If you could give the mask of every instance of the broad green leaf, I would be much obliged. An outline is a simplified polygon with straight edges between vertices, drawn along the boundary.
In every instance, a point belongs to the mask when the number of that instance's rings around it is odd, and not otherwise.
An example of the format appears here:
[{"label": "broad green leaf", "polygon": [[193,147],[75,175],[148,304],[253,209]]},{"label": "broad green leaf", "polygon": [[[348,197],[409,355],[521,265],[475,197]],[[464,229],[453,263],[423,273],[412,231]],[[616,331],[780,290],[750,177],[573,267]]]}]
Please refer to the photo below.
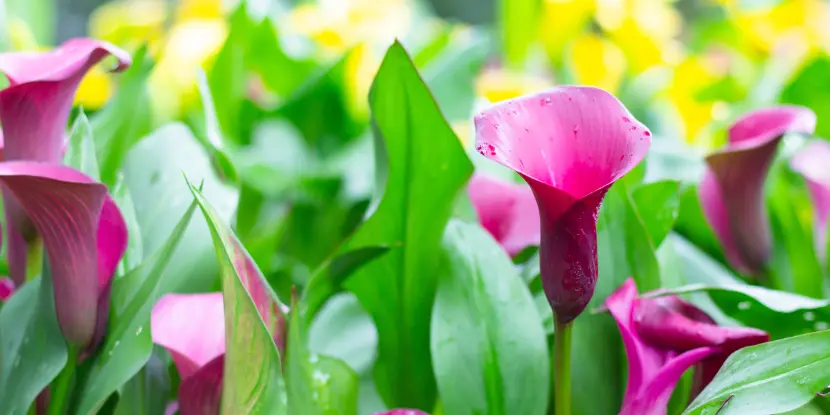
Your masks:
[{"label": "broad green leaf", "polygon": [[304,290],[301,302],[310,321],[330,297],[341,291],[343,282],[362,266],[380,257],[389,251],[389,247],[380,246],[376,247],[366,247],[344,253],[325,263],[312,275]]},{"label": "broad green leaf", "polygon": [[117,92],[109,101],[107,105],[93,116],[90,121],[93,136],[96,146],[97,158],[100,168],[101,180],[108,185],[114,184],[119,170],[130,148],[140,139],[150,132],[151,124],[150,106],[146,88],[146,83],[154,64],[149,56],[146,45],[140,48],[135,52],[132,65],[121,78]]},{"label": "broad green leaf", "polygon": [[125,275],[114,280],[111,293],[111,308],[107,335],[92,363],[82,390],[76,412],[82,415],[95,414],[113,393],[140,371],[150,358],[153,348],[150,330],[150,318],[153,305],[166,291],[161,279],[165,276],[172,277],[169,265],[178,246],[183,239],[185,231],[197,206],[192,202],[173,229],[169,232],[167,240],[155,253]]},{"label": "broad green leaf", "polygon": [[193,130],[196,132],[195,136],[200,139],[206,150],[211,154],[213,163],[221,177],[231,183],[238,183],[239,179],[239,175],[226,150],[221,127],[219,123],[215,105],[205,73],[200,69],[197,74],[197,85],[200,97],[202,109],[201,117],[199,125]]},{"label": "broad green leaf", "polygon": [[788,337],[830,328],[830,300],[820,300],[786,292],[742,284],[736,284],[717,286],[698,284],[693,284],[675,289],[658,291],[654,295],[671,294],[682,294],[698,292],[706,292],[720,309],[728,316],[746,326],[753,327],[766,331],[775,339]]},{"label": "broad green leaf", "polygon": [[537,37],[538,24],[540,20],[542,2],[538,0],[497,0],[499,9],[497,15],[501,17],[499,31],[501,36],[502,48],[507,64],[515,68],[522,68],[529,54],[531,45]]},{"label": "broad green leaf", "polygon": [[311,353],[308,348],[307,332],[302,308],[294,307],[292,312],[288,340],[285,373],[289,413],[309,415],[357,415],[358,375],[342,361],[328,356]]},{"label": "broad green leaf", "polygon": [[659,246],[671,230],[677,218],[679,207],[679,182],[666,180],[650,183],[635,188],[632,194],[634,204],[642,220],[653,246]]},{"label": "broad green leaf", "polygon": [[[270,329],[281,330],[279,322],[272,319],[272,313],[282,313],[284,310],[274,310],[279,304],[256,304],[253,298],[266,296],[273,298],[267,283],[251,261],[249,256],[228,227],[221,220],[220,216],[210,205],[198,189],[189,184],[193,197],[199,205],[208,225],[220,265],[225,316],[226,346],[222,386],[221,413],[226,415],[267,414],[287,414],[286,394],[279,353],[273,337],[283,337],[284,333],[271,333]],[[259,308],[266,310],[267,316],[260,315]]]},{"label": "broad green leaf", "polygon": [[92,129],[84,112],[81,110],[75,119],[71,130],[69,139],[64,157],[64,164],[74,168],[82,172],[91,178],[99,181],[100,175],[96,154],[95,143],[92,134]]},{"label": "broad green leaf", "polygon": [[169,403],[168,398],[171,387],[166,363],[154,353],[145,365],[121,390],[119,399],[113,415],[135,415],[162,414]]},{"label": "broad green leaf", "polygon": [[451,213],[453,201],[472,173],[472,166],[457,138],[441,115],[439,109],[402,46],[396,42],[389,49],[374,81],[370,95],[370,104],[375,125],[377,192],[383,195],[378,204],[369,209],[374,212],[345,246],[344,252],[362,247],[383,245],[397,247],[381,258],[361,268],[344,285],[355,294],[372,317],[379,333],[378,358],[375,369],[375,379],[380,393],[389,407],[408,407],[431,411],[435,400],[435,386],[429,350],[429,323],[436,282],[437,255],[442,234]]},{"label": "broad green leaf", "polygon": [[462,415],[544,414],[548,403],[549,373],[546,336],[531,296],[510,260],[499,245],[480,226],[454,221],[448,225],[443,242],[444,255],[432,317],[431,351],[442,404],[446,413]]},{"label": "broad green leaf", "polygon": [[676,231],[701,249],[709,255],[722,262],[726,261],[725,259],[722,248],[711,227],[704,216],[698,194],[698,187],[693,185],[687,187],[680,192],[680,206],[677,221],[675,227]]},{"label": "broad green leaf", "polygon": [[[34,40],[39,45],[52,45],[55,41],[55,32],[57,25],[56,13],[59,9],[59,3],[54,0],[5,0],[5,13],[9,16],[7,23],[17,19],[21,23],[26,24],[26,29],[31,31],[30,36],[34,36]],[[1,30],[13,29],[15,26],[8,26],[4,25],[0,26]]]},{"label": "broad green leaf", "polygon": [[0,413],[11,415],[25,415],[36,398],[58,375],[67,363],[68,357],[68,348],[58,324],[54,303],[54,294],[47,260],[44,258],[42,275],[29,281],[13,294],[0,311]]},{"label": "broad green leaf", "polygon": [[810,196],[802,178],[788,169],[783,160],[775,165],[770,175],[771,184],[766,200],[770,210],[770,219],[775,250],[772,267],[776,270],[775,274],[780,287],[797,293],[815,298],[823,298],[823,270],[815,251],[811,203]]},{"label": "broad green leaf", "polygon": [[246,57],[253,25],[248,14],[245,1],[241,1],[228,18],[228,34],[224,44],[213,61],[213,65],[207,73],[211,94],[216,104],[216,112],[220,124],[228,139],[238,143],[246,142],[239,137],[239,123],[242,104],[246,97],[247,90]]},{"label": "broad green leaf", "polygon": [[295,59],[286,54],[280,42],[279,34],[271,18],[267,17],[253,29],[251,47],[248,53],[249,66],[259,75],[264,85],[271,91],[282,97],[291,96],[317,68],[317,63],[310,59]]},{"label": "broad green leaf", "polygon": [[112,196],[118,207],[126,224],[128,233],[128,244],[120,265],[120,269],[116,275],[122,275],[140,265],[144,259],[143,242],[141,235],[141,231],[130,191],[121,176],[117,181],[112,191]]},{"label": "broad green leaf", "polygon": [[819,117],[816,127],[815,135],[822,137],[830,137],[830,122],[824,116],[830,112],[830,80],[825,75],[830,69],[830,58],[822,54],[818,54],[809,62],[803,65],[801,70],[783,90],[780,97],[781,102],[805,106],[812,109]]},{"label": "broad green leaf", "polygon": [[[596,308],[629,277],[633,276],[639,287],[659,288],[660,283],[659,268],[653,247],[648,239],[647,232],[635,211],[623,183],[617,182],[608,192],[600,209],[597,224],[597,237],[599,277],[593,297],[587,309]],[[610,315],[585,312],[575,320],[573,329],[572,382],[573,413],[577,415],[613,415],[619,411],[623,395],[625,363],[618,328]],[[584,365],[589,360],[592,364]],[[603,385],[600,389],[595,385]]]},{"label": "broad green leaf", "polygon": [[[742,349],[732,354],[713,380],[687,408],[683,415],[763,415],[780,413],[796,409],[812,401],[816,394],[824,390],[830,382],[830,372],[826,369],[830,361],[830,331],[823,331],[784,339]],[[730,399],[724,406],[723,401]]]},{"label": "broad green leaf", "polygon": [[[213,203],[223,220],[228,221],[234,214],[238,191],[222,183],[215,174],[209,156],[190,131],[183,124],[170,124],[160,128],[144,139],[129,152],[124,167],[124,178],[133,200],[143,242],[143,252],[154,252],[162,246],[181,215],[188,209],[192,202],[187,192],[187,186],[181,179],[182,171],[195,182],[204,182],[205,196]],[[210,290],[214,285],[219,271],[209,236],[209,228],[201,221],[194,221],[188,227],[169,267],[168,277],[162,283],[162,290],[166,292],[202,292]]]}]

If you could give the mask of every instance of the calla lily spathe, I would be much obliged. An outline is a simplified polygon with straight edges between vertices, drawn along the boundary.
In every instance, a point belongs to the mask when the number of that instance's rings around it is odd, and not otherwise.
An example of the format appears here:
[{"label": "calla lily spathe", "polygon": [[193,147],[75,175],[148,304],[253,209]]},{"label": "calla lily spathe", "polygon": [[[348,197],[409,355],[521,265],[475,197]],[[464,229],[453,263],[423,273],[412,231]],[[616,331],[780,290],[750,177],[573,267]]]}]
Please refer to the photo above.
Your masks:
[{"label": "calla lily spathe", "polygon": [[540,226],[538,208],[531,189],[526,185],[499,180],[482,174],[475,174],[468,184],[468,194],[481,224],[499,243],[511,256],[517,254],[528,246],[539,245],[540,239]]},{"label": "calla lily spathe", "polygon": [[519,173],[529,185],[536,199],[541,223],[540,262],[542,283],[548,300],[560,322],[567,324],[582,312],[592,297],[598,276],[596,229],[597,213],[606,191],[642,160],[650,147],[651,133],[645,126],[637,121],[617,98],[596,87],[562,86],[524,97],[499,103],[475,117],[476,147],[479,153]]},{"label": "calla lily spathe", "polygon": [[705,313],[676,296],[669,296],[653,298],[638,298],[637,288],[633,279],[628,279],[619,289],[606,299],[605,304],[617,323],[626,351],[628,363],[628,381],[620,415],[665,415],[668,403],[677,382],[687,369],[699,364],[692,394],[696,394],[709,383],[729,355],[740,348],[769,341],[769,337],[765,332],[749,328],[734,328],[720,327]]},{"label": "calla lily spathe", "polygon": [[762,273],[771,254],[771,236],[764,198],[764,182],[782,137],[788,133],[812,134],[816,124],[816,116],[810,109],[796,106],[781,106],[754,111],[746,114],[729,128],[727,147],[708,156],[706,162],[708,166],[699,188],[699,194],[703,211],[723,247],[727,259],[732,266],[740,272],[752,275]]},{"label": "calla lily spathe", "polygon": [[129,55],[114,46],[90,39],[72,39],[52,51],[40,53],[21,52],[0,54],[0,69],[9,81],[9,86],[0,92],[0,121],[3,133],[3,161],[0,165],[0,174],[7,226],[10,275],[17,286],[25,282],[28,250],[28,244],[39,237],[45,246],[55,290],[55,305],[61,330],[69,342],[81,348],[91,348],[102,338],[108,316],[111,279],[126,248],[127,240],[126,226],[119,210],[108,194],[105,186],[73,169],[60,165],[65,147],[65,131],[75,91],[88,70],[107,56],[114,55],[118,59],[117,71],[126,68],[130,62]]},{"label": "calla lily spathe", "polygon": [[828,218],[830,214],[830,142],[816,140],[810,143],[793,156],[790,162],[790,167],[804,177],[812,201],[814,221],[814,237],[817,255],[826,260],[828,224]]}]

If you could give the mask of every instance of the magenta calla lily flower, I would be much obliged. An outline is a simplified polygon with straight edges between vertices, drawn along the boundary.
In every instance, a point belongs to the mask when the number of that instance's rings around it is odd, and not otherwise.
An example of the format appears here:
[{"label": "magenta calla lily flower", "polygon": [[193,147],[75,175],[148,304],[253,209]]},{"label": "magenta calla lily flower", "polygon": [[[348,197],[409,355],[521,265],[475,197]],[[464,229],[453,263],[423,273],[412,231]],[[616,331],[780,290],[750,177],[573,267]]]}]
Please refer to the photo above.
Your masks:
[{"label": "magenta calla lily flower", "polygon": [[499,103],[475,117],[476,149],[483,155],[519,173],[530,186],[537,202],[541,226],[540,261],[542,282],[548,300],[560,322],[567,323],[582,312],[592,297],[598,276],[596,233],[596,220],[599,207],[609,187],[632,169],[643,159],[650,146],[651,134],[645,126],[637,121],[617,98],[597,87],[561,86],[533,95]]},{"label": "magenta calla lily flower", "polygon": [[[0,92],[0,120],[3,142],[2,161],[22,160],[46,162],[54,164],[61,164],[65,146],[65,132],[75,93],[82,79],[91,68],[109,55],[115,56],[118,61],[115,71],[126,69],[131,63],[130,55],[109,43],[83,38],[69,40],[49,52],[17,52],[0,54],[0,69],[9,81],[9,86]],[[27,252],[27,240],[33,237],[31,223],[23,219],[25,215],[14,200],[4,196],[7,225],[10,277],[18,284],[24,283]]]},{"label": "magenta calla lily flower", "polygon": [[826,260],[828,221],[830,214],[830,163],[830,143],[816,140],[810,143],[793,156],[790,162],[791,168],[803,176],[806,182],[812,202],[815,228],[814,237],[817,255]]},{"label": "magenta calla lily flower", "polygon": [[499,243],[511,256],[516,255],[525,248],[532,245],[540,245],[540,224],[538,210],[535,199],[531,190],[528,186],[499,180],[485,175],[475,174],[468,184],[468,193],[481,224]]},{"label": "magenta calla lily flower", "polygon": [[93,346],[103,336],[109,307],[109,291],[113,274],[126,248],[127,242],[126,225],[116,205],[108,196],[106,187],[70,167],[33,162],[17,161],[0,163],[0,183],[5,193],[16,202],[43,240],[49,262],[54,288],[56,310],[61,329],[68,341],[76,346],[85,347]]},{"label": "magenta calla lily flower", "polygon": [[9,278],[8,277],[0,279],[0,301],[5,301],[13,294],[15,287],[14,282]]},{"label": "magenta calla lily flower", "polygon": [[617,323],[627,354],[629,378],[620,415],[666,415],[668,402],[677,382],[686,370],[698,364],[696,383],[692,392],[694,396],[710,382],[728,356],[738,349],[768,341],[769,337],[765,332],[748,328],[718,327],[711,318],[700,310],[676,296],[639,299],[634,279],[628,279],[619,289],[606,299],[605,304]]},{"label": "magenta calla lily flower", "polygon": [[726,148],[706,157],[708,168],[698,189],[704,214],[722,245],[727,259],[733,267],[741,272],[753,275],[762,272],[771,254],[771,238],[763,191],[766,177],[781,138],[788,133],[813,134],[816,123],[816,116],[810,109],[796,106],[782,106],[754,111],[747,114],[732,125],[728,133],[728,144]]},{"label": "magenta calla lily flower", "polygon": [[[171,355],[182,380],[180,385],[177,404],[181,414],[217,415],[220,410],[226,340],[223,297],[221,293],[201,294],[167,294],[158,301],[152,310],[151,327],[153,342],[167,349]],[[261,273],[249,255],[235,242],[234,266],[242,281],[273,337],[275,344],[283,356],[285,340],[285,323],[283,306],[270,292]],[[193,315],[199,315],[198,321],[193,319]]]}]

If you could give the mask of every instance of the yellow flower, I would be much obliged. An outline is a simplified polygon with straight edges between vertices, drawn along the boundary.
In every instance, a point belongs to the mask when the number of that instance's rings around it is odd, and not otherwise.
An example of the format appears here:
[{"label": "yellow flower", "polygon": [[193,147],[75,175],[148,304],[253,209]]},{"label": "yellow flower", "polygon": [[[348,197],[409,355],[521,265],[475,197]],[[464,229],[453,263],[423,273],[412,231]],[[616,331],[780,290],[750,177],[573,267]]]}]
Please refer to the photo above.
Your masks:
[{"label": "yellow flower", "polygon": [[733,16],[736,25],[752,44],[761,51],[769,53],[775,48],[783,44],[791,45],[795,44],[807,45],[811,48],[822,48],[830,38],[830,32],[828,24],[830,20],[830,6],[822,0],[786,0],[771,7],[746,9],[733,2],[728,2],[727,8]]},{"label": "yellow flower", "polygon": [[682,19],[680,15],[667,0],[598,0],[596,21],[622,49],[633,72],[638,73],[657,65],[670,64],[677,61],[682,48],[676,38],[680,32],[682,25]]},{"label": "yellow flower", "polygon": [[100,66],[102,65],[95,65],[86,75],[82,81],[75,96],[74,103],[81,106],[87,110],[101,109],[113,93],[113,81],[109,73]]},{"label": "yellow flower", "polygon": [[156,56],[160,45],[163,41],[164,31],[164,26],[167,14],[165,2],[158,0],[127,0],[106,3],[95,10],[90,17],[89,24],[89,30],[90,36],[99,39],[105,40],[130,50],[134,49],[146,42],[150,47],[151,55]]},{"label": "yellow flower", "polygon": [[482,97],[491,102],[497,102],[517,97],[541,90],[549,86],[551,82],[543,78],[525,74],[514,72],[504,69],[485,70],[476,81],[475,87],[478,96]]},{"label": "yellow flower", "polygon": [[549,57],[553,62],[558,63],[562,61],[564,49],[568,42],[583,31],[595,11],[595,3],[591,0],[544,0],[542,7],[542,15],[540,27],[540,37]]},{"label": "yellow flower", "polygon": [[713,67],[713,61],[697,57],[689,57],[674,68],[674,76],[664,94],[673,105],[679,119],[682,134],[687,142],[702,146],[710,146],[712,137],[705,134],[705,127],[709,125],[712,120],[723,116],[725,103],[714,101],[701,101],[697,99],[698,92],[715,82],[720,77],[719,68]]},{"label": "yellow flower", "polygon": [[196,72],[214,58],[221,48],[227,35],[226,23],[222,20],[216,19],[204,19],[187,21],[176,25],[172,28],[162,49],[160,58],[150,76],[149,82],[150,94],[153,105],[161,114],[172,115],[180,114],[198,95],[196,84]]},{"label": "yellow flower", "polygon": [[9,43],[12,50],[22,51],[25,50],[38,50],[43,49],[37,42],[33,33],[27,24],[23,20],[16,18],[11,18],[9,21]]},{"label": "yellow flower", "polygon": [[577,83],[599,87],[613,93],[617,91],[625,71],[626,63],[623,52],[615,45],[607,40],[591,34],[586,34],[575,39],[571,46],[571,63],[575,78]]},{"label": "yellow flower", "polygon": [[408,33],[412,17],[412,7],[407,0],[321,0],[317,3],[303,4],[293,9],[288,16],[286,24],[288,31],[309,37],[322,48],[324,53],[336,54],[343,53],[347,49],[361,43],[376,44],[387,44],[392,42],[394,38]]}]

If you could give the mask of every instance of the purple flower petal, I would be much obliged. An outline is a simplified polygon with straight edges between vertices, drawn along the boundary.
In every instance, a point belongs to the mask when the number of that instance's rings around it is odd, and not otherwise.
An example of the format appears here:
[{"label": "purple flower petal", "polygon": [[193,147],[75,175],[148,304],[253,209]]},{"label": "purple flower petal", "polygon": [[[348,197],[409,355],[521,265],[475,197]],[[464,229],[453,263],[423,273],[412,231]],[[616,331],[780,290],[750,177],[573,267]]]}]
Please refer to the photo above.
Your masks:
[{"label": "purple flower petal", "polygon": [[643,158],[650,147],[651,133],[631,115],[618,99],[603,90],[591,87],[563,86],[532,95],[499,103],[475,117],[477,150],[483,155],[520,173],[532,189],[539,208],[541,227],[540,263],[543,283],[548,300],[561,322],[568,322],[582,312],[593,294],[597,278],[596,215],[605,193],[612,184],[636,166]]},{"label": "purple flower petal", "polygon": [[211,361],[187,378],[182,380],[180,385],[178,398],[179,412],[183,415],[218,415],[220,412],[222,389],[224,354]]},{"label": "purple flower petal", "polygon": [[6,277],[7,278],[0,278],[0,301],[6,301],[13,293],[15,289],[14,282],[10,278]]},{"label": "purple flower petal", "polygon": [[156,303],[151,313],[151,330],[153,342],[167,349],[171,355],[182,379],[186,379],[211,361],[224,354],[225,348],[225,326],[222,293],[208,293],[206,294],[166,294]]},{"label": "purple flower petal", "polygon": [[[0,181],[6,194],[17,203],[42,239],[46,249],[55,291],[55,304],[61,329],[69,342],[82,347],[91,346],[101,324],[106,318],[106,312],[98,309],[99,297],[105,295],[112,275],[99,275],[99,271],[111,272],[111,263],[118,263],[126,247],[126,226],[116,206],[108,201],[106,186],[96,182],[79,172],[68,167],[42,163],[21,161],[0,163]],[[99,252],[98,241],[100,232],[107,233],[106,240],[109,245]],[[21,226],[13,220],[10,225]]]},{"label": "purple flower petal", "polygon": [[514,183],[499,180],[480,174],[475,174],[468,185],[468,193],[482,226],[490,233],[511,256],[516,255],[526,247],[540,244],[540,226],[538,210],[532,191],[529,187]]},{"label": "purple flower petal", "polygon": [[729,262],[741,272],[756,274],[764,268],[771,251],[771,239],[763,192],[765,179],[781,138],[786,133],[813,134],[816,121],[815,114],[807,108],[794,106],[781,106],[752,112],[739,119],[729,130],[729,143],[726,148],[707,157],[708,168],[699,189],[703,211],[723,247]]},{"label": "purple flower petal", "polygon": [[[87,71],[107,56],[114,55],[118,60],[117,70],[122,70],[130,65],[130,57],[126,52],[108,43],[89,39],[71,39],[50,52],[21,52],[0,54],[0,70],[9,80],[10,86],[0,91],[0,122],[2,129],[3,148],[1,160],[20,160],[39,161],[61,164],[65,145],[64,134],[76,90]],[[24,283],[27,252],[27,239],[32,237],[31,223],[20,220],[24,215],[14,199],[4,195],[7,222],[17,222],[7,228],[10,276],[18,284]]]},{"label": "purple flower petal", "polygon": [[822,259],[826,256],[827,245],[828,217],[830,213],[830,143],[816,140],[810,143],[796,154],[790,161],[791,168],[802,175],[806,181],[810,196],[812,200],[815,225],[814,236],[816,247],[816,251]]},{"label": "purple flower petal", "polygon": [[131,60],[126,52],[106,42],[83,38],[69,40],[53,50],[46,52],[21,52],[0,54],[0,70],[9,80],[10,86],[0,92],[0,121],[4,135],[4,160],[33,160],[61,163],[64,144],[64,133],[75,93],[85,74],[105,57],[112,55],[118,59],[117,72],[130,66]]}]

